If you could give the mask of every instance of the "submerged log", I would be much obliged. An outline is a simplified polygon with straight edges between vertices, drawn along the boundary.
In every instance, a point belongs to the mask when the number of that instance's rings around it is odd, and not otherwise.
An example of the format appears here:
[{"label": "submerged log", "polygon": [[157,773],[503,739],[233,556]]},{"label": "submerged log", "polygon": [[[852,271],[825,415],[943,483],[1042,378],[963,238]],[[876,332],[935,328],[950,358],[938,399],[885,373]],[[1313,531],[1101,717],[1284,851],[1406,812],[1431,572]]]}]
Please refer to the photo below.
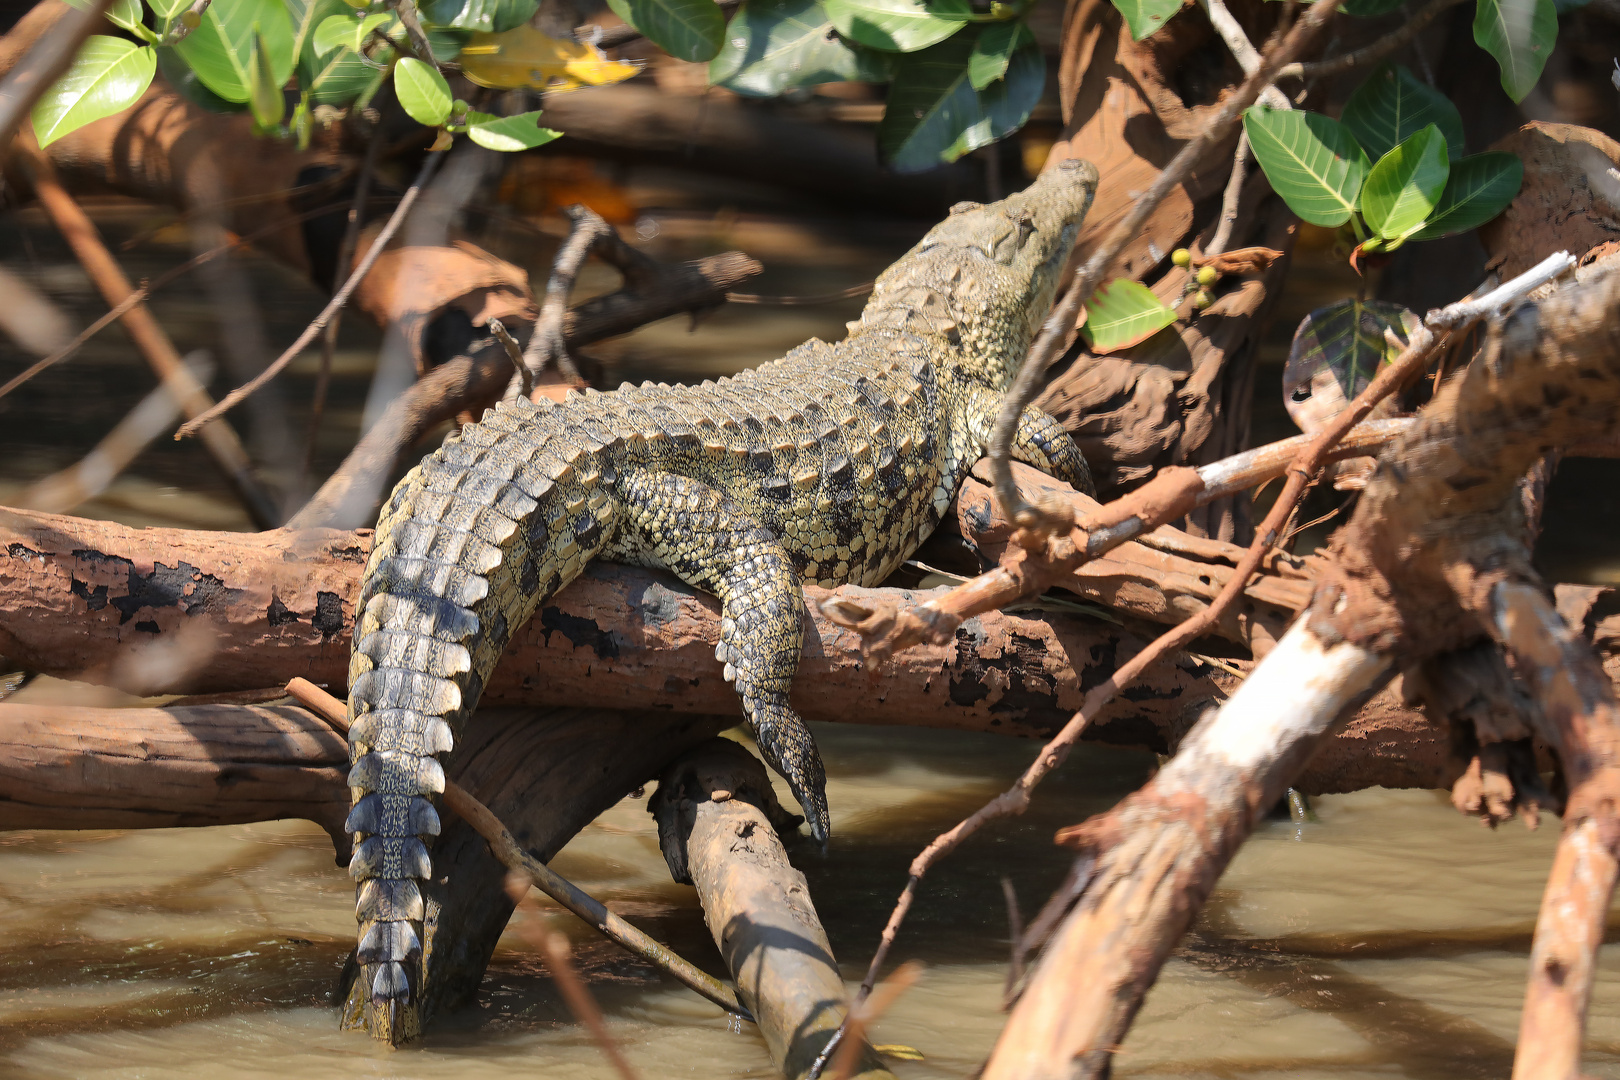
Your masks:
[{"label": "submerged log", "polygon": [[[776,832],[795,828],[801,819],[780,807],[762,764],[735,742],[716,738],[686,753],[663,773],[650,808],[658,822],[661,847],[675,881],[697,886],[709,929],[757,1023],[777,1069],[790,1080],[804,1077],[848,1013],[845,985],[812,902],[804,875],[791,865]],[[894,1080],[869,1046],[851,1076],[875,1080]]]}]

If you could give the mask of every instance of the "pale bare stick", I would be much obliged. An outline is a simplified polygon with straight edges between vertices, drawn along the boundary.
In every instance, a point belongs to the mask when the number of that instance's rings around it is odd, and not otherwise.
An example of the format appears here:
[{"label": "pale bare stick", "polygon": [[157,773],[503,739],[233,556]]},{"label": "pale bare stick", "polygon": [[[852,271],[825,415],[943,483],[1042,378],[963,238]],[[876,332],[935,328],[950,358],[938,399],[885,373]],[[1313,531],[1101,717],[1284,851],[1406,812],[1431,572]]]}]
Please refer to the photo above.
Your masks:
[{"label": "pale bare stick", "polygon": [[[493,812],[458,784],[447,779],[443,797],[444,805],[470,824],[489,845],[493,853],[512,871],[526,876],[536,887],[610,939],[721,1007],[747,1020],[753,1017],[731,989],[614,914],[602,904],[522,849]],[[346,736],[349,728],[346,705],[306,679],[294,678],[287,683],[286,693]]]},{"label": "pale bare stick", "polygon": [[1015,489],[1010,464],[1010,450],[1020,417],[1035,397],[1047,371],[1062,350],[1082,308],[1122,249],[1133,239],[1170,191],[1182,183],[1205,152],[1228,134],[1244,112],[1276,78],[1277,72],[1304,49],[1336,9],[1340,0],[1317,0],[1226,100],[1197,136],[1187,143],[1076,274],[1062,300],[1047,317],[1017,377],[1003,398],[990,443],[989,454],[996,496],[1008,517],[1023,527],[1051,528],[1051,522],[1036,508],[1027,504]]},{"label": "pale bare stick", "polygon": [[232,408],[278,374],[302,352],[338,310],[346,304],[351,294],[371,269],[403,222],[444,155],[443,151],[429,152],[417,176],[359,264],[326,306],[305,329],[288,349],[249,382],[234,390],[210,410],[186,423],[176,433],[176,440],[193,435],[205,424]]}]

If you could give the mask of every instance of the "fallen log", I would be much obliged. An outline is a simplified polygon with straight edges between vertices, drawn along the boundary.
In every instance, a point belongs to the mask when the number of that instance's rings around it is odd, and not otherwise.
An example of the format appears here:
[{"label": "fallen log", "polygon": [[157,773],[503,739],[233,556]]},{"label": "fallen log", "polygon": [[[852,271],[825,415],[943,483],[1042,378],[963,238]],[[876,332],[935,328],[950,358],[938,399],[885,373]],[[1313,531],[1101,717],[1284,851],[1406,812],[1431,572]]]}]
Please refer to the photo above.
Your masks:
[{"label": "fallen log", "polygon": [[346,858],[350,840],[342,827],[351,802],[341,779],[348,766],[348,743],[327,724],[298,707],[214,705],[143,709],[0,704],[0,829],[115,829],[223,825],[292,818],[312,820],[330,835],[340,858]]},{"label": "fallen log", "polygon": [[[687,752],[664,771],[649,809],[658,822],[660,845],[675,881],[697,887],[709,929],[736,982],[740,996],[754,1016],[776,1067],[789,1080],[804,1077],[848,1013],[845,986],[810,898],[805,877],[791,865],[776,832],[796,828],[801,819],[780,807],[762,764],[735,742],[716,738]],[[894,1079],[868,1046],[852,1076],[876,1080]]]},{"label": "fallen log", "polygon": [[[240,534],[164,529],[139,530],[104,522],[23,512],[0,513],[0,654],[26,669],[107,684],[140,694],[209,693],[279,685],[296,676],[333,689],[345,686],[353,603],[372,534],[329,530]],[[1117,624],[1057,612],[1040,619],[997,613],[967,622],[946,645],[915,649],[874,671],[863,662],[858,636],[814,616],[795,688],[795,705],[810,720],[952,727],[1037,736],[1060,727],[1079,702],[1084,687],[1141,646],[1142,638]],[[656,708],[696,714],[737,715],[736,697],[712,655],[719,631],[718,605],[660,573],[597,563],[517,633],[483,694],[486,705],[587,705],[600,708]],[[1207,672],[1176,666],[1104,717],[1097,736],[1120,744],[1164,748],[1187,702],[1215,697],[1220,688]],[[844,590],[855,598],[883,591]]]}]

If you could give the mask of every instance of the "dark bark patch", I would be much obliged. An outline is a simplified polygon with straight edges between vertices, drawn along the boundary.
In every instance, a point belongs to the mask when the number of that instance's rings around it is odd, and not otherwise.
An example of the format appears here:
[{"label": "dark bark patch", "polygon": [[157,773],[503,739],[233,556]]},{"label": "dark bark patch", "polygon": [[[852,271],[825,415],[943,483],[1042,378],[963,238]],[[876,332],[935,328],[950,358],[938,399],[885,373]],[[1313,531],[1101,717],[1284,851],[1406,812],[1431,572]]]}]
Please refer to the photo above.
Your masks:
[{"label": "dark bark patch", "polygon": [[271,627],[278,627],[299,622],[297,614],[288,609],[278,597],[272,596],[267,613],[267,621]]},{"label": "dark bark patch", "polygon": [[575,648],[584,647],[591,648],[597,657],[604,660],[615,659],[620,655],[620,636],[612,631],[605,631],[592,619],[567,614],[554,606],[542,609],[540,621],[549,645],[552,632],[560,632]]},{"label": "dark bark patch", "polygon": [[343,629],[344,623],[341,598],[336,593],[325,591],[317,592],[317,601],[316,612],[312,620],[313,627],[322,634],[323,640],[328,640]]}]

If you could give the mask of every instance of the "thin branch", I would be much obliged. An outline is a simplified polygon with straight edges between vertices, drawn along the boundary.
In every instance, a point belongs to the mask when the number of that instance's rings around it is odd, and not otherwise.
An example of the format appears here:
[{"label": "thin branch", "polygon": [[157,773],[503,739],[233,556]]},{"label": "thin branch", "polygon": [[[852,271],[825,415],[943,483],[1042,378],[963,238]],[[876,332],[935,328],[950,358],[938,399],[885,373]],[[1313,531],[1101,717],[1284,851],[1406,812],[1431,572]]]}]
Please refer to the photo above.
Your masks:
[{"label": "thin branch", "polygon": [[[470,824],[489,845],[493,853],[515,873],[527,876],[539,889],[614,942],[653,965],[727,1011],[752,1021],[752,1017],[731,989],[646,935],[521,848],[495,815],[483,803],[453,781],[447,780],[443,796],[444,805]],[[287,683],[285,692],[347,737],[349,728],[346,705],[304,678],[294,678]]]},{"label": "thin branch", "polygon": [[600,1009],[573,967],[567,939],[563,934],[553,932],[543,935],[543,949],[554,980],[575,1016],[587,1027],[603,1053],[623,1080],[638,1080],[637,1074],[622,1055],[607,1028]]},{"label": "thin branch", "polygon": [[146,300],[159,289],[196,268],[234,250],[249,246],[256,241],[286,227],[327,213],[332,207],[323,205],[303,212],[288,221],[283,221],[243,236],[230,235],[225,242],[142,284],[55,353],[43,358],[0,386],[0,399],[45,370],[71,357],[99,332],[120,319],[125,313]]},{"label": "thin branch", "polygon": [[417,176],[359,264],[326,306],[287,349],[262,372],[247,383],[233,391],[211,409],[182,426],[176,433],[176,440],[193,435],[204,425],[235,406],[275,376],[300,354],[349,298],[353,291],[369,272],[403,222],[426,184],[444,156],[444,151],[429,152]]},{"label": "thin branch", "polygon": [[[1205,251],[1206,256],[1224,252],[1235,227],[1251,149],[1246,131],[1241,130],[1230,176],[1223,194],[1223,200],[1216,234]],[[1203,0],[1212,25],[1226,43],[1246,75],[1253,75],[1260,67],[1260,56],[1235,18],[1221,0]],[[1273,85],[1268,85],[1261,93],[1261,100],[1274,109],[1285,111],[1292,109],[1292,103]]]},{"label": "thin branch", "polygon": [[1282,66],[1301,52],[1335,11],[1340,0],[1317,0],[1279,43],[1270,50],[1260,65],[1226,100],[1197,137],[1187,143],[1077,273],[1063,299],[1045,321],[1014,384],[1004,396],[989,448],[996,495],[1008,516],[1022,526],[1050,529],[1054,523],[1036,508],[1024,503],[1011,479],[1010,451],[1019,418],[1035,397],[1047,371],[1062,350],[1081,310],[1125,245],[1133,239],[1170,191],[1184,182],[1209,148],[1224,139],[1246,110],[1274,80]]},{"label": "thin branch", "polygon": [[851,1009],[848,1021],[848,1037],[843,1039],[833,1059],[832,1077],[836,1080],[849,1080],[859,1065],[866,1031],[882,1017],[921,977],[924,967],[921,962],[913,960],[902,965],[857,1009]]},{"label": "thin branch", "polygon": [[8,148],[19,126],[38,100],[61,76],[71,64],[81,45],[100,25],[111,0],[90,0],[77,9],[64,13],[58,21],[47,29],[0,84],[0,154]]},{"label": "thin branch", "polygon": [[[31,136],[25,135],[14,144],[31,173],[37,198],[111,308],[120,308],[136,291],[115,258],[108,251],[92,221],[60,184],[50,161],[39,149]],[[213,404],[211,397],[185,365],[176,347],[145,305],[136,300],[121,312],[122,324],[139,351],[187,416],[206,418]],[[252,520],[263,529],[279,524],[280,510],[254,474],[251,460],[233,429],[223,422],[202,427],[204,446],[231,484]]]},{"label": "thin branch", "polygon": [[[304,451],[295,488],[301,497],[312,466],[322,423],[342,313],[341,308],[333,313],[322,334],[321,357],[312,398]],[[382,142],[380,129],[374,128],[368,139],[366,153],[356,181],[356,187],[347,215],[346,224],[334,269],[334,277],[349,266],[357,246],[362,220]]]},{"label": "thin branch", "polygon": [[1357,51],[1339,57],[1313,62],[1297,62],[1286,65],[1277,72],[1276,79],[1293,78],[1309,81],[1333,76],[1375,64],[1410,42],[1448,9],[1463,2],[1463,0],[1433,0],[1430,4],[1403,22],[1393,31]]},{"label": "thin branch", "polygon": [[[82,458],[72,465],[32,483],[11,501],[12,506],[52,513],[65,513],[99,494],[138,457],[142,451],[171,427],[180,414],[179,407],[165,387],[160,386],[145,397]],[[213,363],[206,350],[195,350],[183,358],[199,383],[206,383],[213,373]]]},{"label": "thin branch", "polygon": [[528,378],[520,380],[531,388],[550,363],[554,362],[559,372],[571,381],[580,379],[578,369],[568,352],[563,334],[563,321],[567,312],[568,297],[590,252],[603,245],[609,234],[617,235],[607,222],[584,205],[576,204],[565,208],[564,212],[574,224],[570,235],[555,257],[544,300],[527,346],[521,357],[521,366]]}]

